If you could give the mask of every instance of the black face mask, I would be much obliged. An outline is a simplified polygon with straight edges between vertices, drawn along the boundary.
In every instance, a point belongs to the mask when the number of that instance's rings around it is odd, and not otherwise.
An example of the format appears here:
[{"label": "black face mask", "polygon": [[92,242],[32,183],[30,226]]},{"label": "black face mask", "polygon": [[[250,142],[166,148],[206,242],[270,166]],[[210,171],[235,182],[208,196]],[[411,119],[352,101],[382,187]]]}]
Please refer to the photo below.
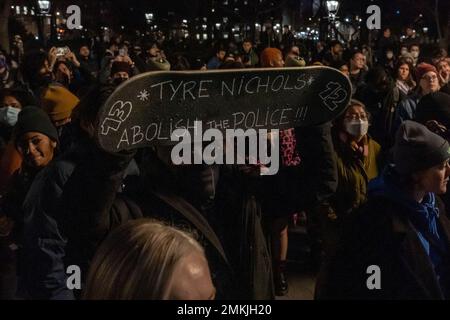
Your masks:
[{"label": "black face mask", "polygon": [[113,84],[116,86],[118,86],[125,81],[129,79],[128,78],[124,78],[120,77],[118,78],[114,78],[113,80]]}]

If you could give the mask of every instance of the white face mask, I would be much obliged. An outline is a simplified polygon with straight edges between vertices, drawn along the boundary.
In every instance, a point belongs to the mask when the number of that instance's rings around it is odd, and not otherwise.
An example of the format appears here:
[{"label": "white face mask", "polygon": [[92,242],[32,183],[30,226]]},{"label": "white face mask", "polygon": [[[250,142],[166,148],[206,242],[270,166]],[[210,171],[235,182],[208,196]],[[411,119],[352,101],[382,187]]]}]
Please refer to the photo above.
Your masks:
[{"label": "white face mask", "polygon": [[0,123],[2,123],[6,125],[11,127],[15,125],[16,124],[18,119],[18,115],[21,110],[10,106],[5,106],[7,107],[0,108]]},{"label": "white face mask", "polygon": [[367,134],[369,125],[368,121],[359,119],[360,120],[345,120],[344,123],[344,128],[347,133],[356,138],[362,137],[363,136]]}]

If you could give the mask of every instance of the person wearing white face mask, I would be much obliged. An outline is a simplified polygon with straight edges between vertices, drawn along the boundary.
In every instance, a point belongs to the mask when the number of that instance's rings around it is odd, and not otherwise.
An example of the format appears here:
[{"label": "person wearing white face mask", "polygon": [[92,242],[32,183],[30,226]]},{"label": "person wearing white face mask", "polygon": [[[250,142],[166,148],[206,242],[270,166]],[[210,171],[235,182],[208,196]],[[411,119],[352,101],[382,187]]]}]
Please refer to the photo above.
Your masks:
[{"label": "person wearing white face mask", "polygon": [[16,123],[18,118],[18,115],[22,108],[24,104],[20,101],[23,101],[22,94],[18,90],[4,89],[0,91],[0,158],[4,148],[9,141],[11,137],[12,129]]},{"label": "person wearing white face mask", "polygon": [[19,112],[21,110],[17,108],[9,105],[5,105],[7,106],[0,107],[0,123],[7,126],[12,127],[14,126],[17,121]]},{"label": "person wearing white face mask", "polygon": [[369,115],[363,103],[356,100],[351,100],[350,105],[341,117],[334,122],[332,133],[334,148],[334,160],[336,164],[338,181],[336,192],[330,200],[328,211],[322,213],[321,224],[323,249],[326,256],[332,254],[339,239],[342,231],[342,226],[347,216],[362,205],[367,200],[367,190],[368,182],[378,176],[379,170],[381,167],[381,148],[379,144],[368,136],[369,120]]}]

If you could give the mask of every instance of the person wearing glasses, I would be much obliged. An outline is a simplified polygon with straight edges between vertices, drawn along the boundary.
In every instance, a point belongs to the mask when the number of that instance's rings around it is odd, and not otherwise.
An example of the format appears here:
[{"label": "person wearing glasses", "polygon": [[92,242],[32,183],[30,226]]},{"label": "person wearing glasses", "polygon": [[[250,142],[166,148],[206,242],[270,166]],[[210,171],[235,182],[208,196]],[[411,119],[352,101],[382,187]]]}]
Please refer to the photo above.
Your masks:
[{"label": "person wearing glasses", "polygon": [[380,145],[368,135],[369,121],[369,115],[364,104],[357,100],[351,100],[350,104],[342,116],[336,119],[332,131],[334,150],[334,160],[336,164],[338,180],[336,192],[329,202],[328,207],[323,207],[320,214],[320,221],[322,232],[323,250],[326,256],[333,252],[340,236],[342,225],[345,220],[346,216],[362,205],[367,200],[367,190],[368,182],[378,176],[380,165],[381,167]]},{"label": "person wearing glasses", "polygon": [[420,99],[428,94],[439,91],[441,89],[439,79],[439,74],[436,68],[432,65],[425,63],[420,63],[416,68],[416,80],[418,84],[417,89],[409,95],[400,101],[395,117],[394,125],[394,129],[397,129],[400,125],[400,124],[406,120],[414,120],[416,115],[416,109]]}]

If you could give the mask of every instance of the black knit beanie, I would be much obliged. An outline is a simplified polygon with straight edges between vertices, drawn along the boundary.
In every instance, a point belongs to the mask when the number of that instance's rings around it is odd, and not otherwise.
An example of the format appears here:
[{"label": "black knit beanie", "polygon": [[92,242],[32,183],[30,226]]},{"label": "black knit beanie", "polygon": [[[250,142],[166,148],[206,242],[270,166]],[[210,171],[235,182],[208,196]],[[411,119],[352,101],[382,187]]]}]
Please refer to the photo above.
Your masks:
[{"label": "black knit beanie", "polygon": [[131,67],[128,62],[122,61],[114,61],[111,68],[111,76],[118,72],[126,72],[130,77],[131,75]]},{"label": "black knit beanie", "polygon": [[18,139],[24,134],[28,132],[38,132],[43,134],[47,136],[54,141],[58,141],[58,135],[57,131],[47,114],[41,109],[37,107],[33,106],[27,106],[22,109],[18,116],[18,120],[14,128],[14,141],[17,146]]},{"label": "black knit beanie", "polygon": [[394,153],[394,160],[396,171],[402,174],[409,174],[430,168],[437,165],[450,158],[450,147],[448,142],[438,135],[432,132],[422,124],[408,120],[402,123],[396,134],[395,144],[393,149]]}]

